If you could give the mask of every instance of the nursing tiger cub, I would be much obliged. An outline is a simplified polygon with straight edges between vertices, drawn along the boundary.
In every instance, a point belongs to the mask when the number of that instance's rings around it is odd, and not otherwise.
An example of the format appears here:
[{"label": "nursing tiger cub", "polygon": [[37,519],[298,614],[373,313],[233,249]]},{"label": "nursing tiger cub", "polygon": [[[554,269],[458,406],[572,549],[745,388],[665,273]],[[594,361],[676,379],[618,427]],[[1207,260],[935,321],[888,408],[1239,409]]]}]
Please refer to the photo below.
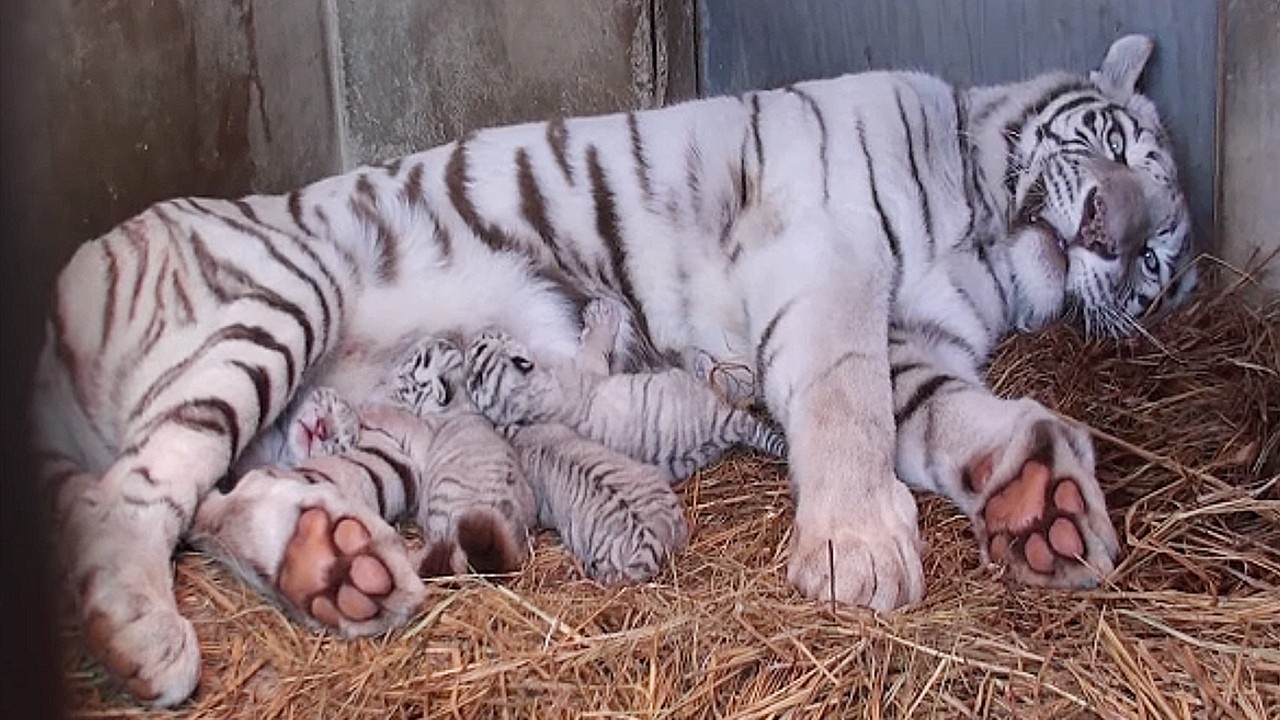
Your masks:
[{"label": "nursing tiger cub", "polygon": [[786,456],[786,443],[781,434],[756,417],[723,401],[710,386],[679,367],[650,373],[608,374],[607,354],[620,327],[622,311],[614,302],[593,300],[584,311],[584,338],[574,361],[535,358],[528,348],[502,333],[484,333],[469,345],[466,356],[468,392],[478,409],[498,425],[525,425],[533,423],[558,423],[631,458],[663,468],[676,479],[683,479],[720,458],[730,448],[741,443],[776,456]]},{"label": "nursing tiger cub", "polygon": [[[1152,48],[1146,37],[1117,40],[1093,75],[1046,74],[1023,82],[961,90],[916,73],[867,73],[649,111],[485,130],[382,166],[361,168],[285,194],[230,200],[177,199],[156,204],[78,251],[58,280],[36,382],[35,431],[45,484],[55,493],[68,580],[80,607],[90,648],[141,700],[172,706],[193,691],[199,668],[199,645],[172,598],[171,553],[214,485],[301,389],[323,383],[359,403],[391,363],[422,336],[468,336],[496,327],[542,356],[571,358],[581,329],[575,304],[583,297],[620,297],[637,320],[611,353],[614,371],[693,362],[704,354],[754,370],[761,399],[786,432],[795,508],[787,576],[803,595],[888,610],[920,599],[924,583],[912,487],[946,495],[971,518],[981,553],[1027,583],[1060,587],[1092,586],[1111,570],[1119,547],[1094,470],[1090,438],[1034,401],[995,398],[983,383],[982,368],[998,338],[1066,315],[1093,333],[1128,334],[1144,316],[1181,303],[1194,284],[1190,223],[1166,136],[1153,105],[1134,89]],[[317,519],[298,498],[255,508],[258,531],[290,538],[324,535],[354,510],[337,503]],[[362,533],[346,548],[365,558]]]}]

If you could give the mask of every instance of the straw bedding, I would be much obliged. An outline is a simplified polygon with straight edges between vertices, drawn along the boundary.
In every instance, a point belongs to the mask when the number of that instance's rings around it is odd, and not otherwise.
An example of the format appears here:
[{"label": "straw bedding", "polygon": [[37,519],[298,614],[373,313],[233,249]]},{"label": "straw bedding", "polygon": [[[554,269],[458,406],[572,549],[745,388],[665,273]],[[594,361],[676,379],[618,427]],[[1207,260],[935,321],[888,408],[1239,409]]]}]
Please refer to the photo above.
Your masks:
[{"label": "straw bedding", "polygon": [[[653,584],[607,589],[583,580],[553,536],[544,532],[525,571],[502,583],[471,577],[437,584],[423,613],[406,627],[383,637],[348,642],[300,629],[206,557],[184,552],[177,562],[178,600],[200,636],[205,667],[196,697],[175,714],[193,717],[655,717],[696,718],[838,717],[1045,718],[1278,718],[1280,709],[1280,305],[1249,306],[1233,291],[1204,296],[1143,338],[1086,342],[1070,327],[1004,343],[990,370],[991,383],[1002,395],[1032,395],[1062,414],[1096,427],[1097,466],[1127,553],[1110,583],[1095,592],[1060,593],[1018,588],[979,562],[967,521],[936,497],[921,500],[928,596],[920,606],[885,616],[802,601],[785,583],[785,555],[791,518],[784,466],[756,455],[738,455],[693,478],[684,489],[694,533],[691,545]],[[66,663],[69,700],[80,717],[163,715],[133,707],[80,651],[74,628],[68,626]]]}]

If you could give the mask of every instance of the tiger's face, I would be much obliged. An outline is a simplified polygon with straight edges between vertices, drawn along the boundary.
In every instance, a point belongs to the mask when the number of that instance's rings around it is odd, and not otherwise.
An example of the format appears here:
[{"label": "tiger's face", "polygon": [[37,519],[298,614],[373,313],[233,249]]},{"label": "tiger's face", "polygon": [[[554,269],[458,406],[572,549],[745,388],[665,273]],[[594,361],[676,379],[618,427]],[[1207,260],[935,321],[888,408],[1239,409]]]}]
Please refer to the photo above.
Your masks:
[{"label": "tiger's face", "polygon": [[509,425],[544,421],[548,419],[546,409],[553,406],[550,401],[563,392],[553,373],[536,361],[526,346],[504,334],[492,331],[480,334],[468,347],[465,354],[466,390],[480,411],[497,425]]},{"label": "tiger's face", "polygon": [[1170,144],[1153,104],[1133,89],[1152,47],[1146,38],[1129,37],[1114,44],[1101,69],[1091,75],[1091,86],[1061,94],[1031,116],[1014,138],[1022,169],[1015,188],[1011,231],[1016,243],[1030,240],[1042,259],[1041,266],[1062,280],[1064,309],[1082,321],[1088,334],[1125,335],[1137,329],[1139,318],[1178,306],[1195,287],[1190,214],[1178,181]]},{"label": "tiger's face", "polygon": [[416,344],[394,370],[389,394],[392,401],[410,410],[417,416],[442,413],[456,407],[463,396],[459,391],[462,377],[463,353],[452,341],[440,338],[425,338]]}]

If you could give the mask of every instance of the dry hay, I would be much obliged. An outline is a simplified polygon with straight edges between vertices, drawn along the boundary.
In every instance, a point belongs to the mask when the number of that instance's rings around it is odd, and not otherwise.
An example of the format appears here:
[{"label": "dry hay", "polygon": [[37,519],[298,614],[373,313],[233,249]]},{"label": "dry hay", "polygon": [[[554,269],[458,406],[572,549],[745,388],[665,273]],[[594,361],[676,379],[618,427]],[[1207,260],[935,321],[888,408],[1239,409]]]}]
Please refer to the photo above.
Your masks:
[{"label": "dry hay", "polygon": [[[737,456],[694,478],[684,491],[695,533],[691,546],[655,583],[608,589],[584,581],[551,535],[544,533],[526,570],[503,585],[476,578],[436,586],[421,617],[388,636],[349,642],[303,631],[205,557],[185,553],[176,565],[179,603],[199,634],[205,667],[196,696],[176,714],[194,717],[713,717],[1278,718],[1280,708],[1280,306],[1252,310],[1232,292],[1204,298],[1152,331],[1156,339],[1087,342],[1066,326],[1003,344],[989,374],[999,394],[1030,394],[1063,414],[1096,427],[1099,471],[1128,551],[1105,589],[1061,594],[1011,586],[994,569],[980,566],[967,521],[935,497],[921,501],[928,597],[919,607],[885,616],[802,601],[786,586],[784,565],[791,513],[782,467],[755,456]],[[73,651],[67,660],[69,697],[80,716],[149,716],[120,695],[98,667]]]}]

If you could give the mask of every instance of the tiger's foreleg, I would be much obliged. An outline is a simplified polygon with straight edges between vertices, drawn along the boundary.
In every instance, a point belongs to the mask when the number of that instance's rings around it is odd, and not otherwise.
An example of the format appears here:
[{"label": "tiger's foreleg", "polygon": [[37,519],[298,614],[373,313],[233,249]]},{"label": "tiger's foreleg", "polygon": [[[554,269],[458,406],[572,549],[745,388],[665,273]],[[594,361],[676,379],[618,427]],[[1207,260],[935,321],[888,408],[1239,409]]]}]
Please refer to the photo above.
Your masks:
[{"label": "tiger's foreleg", "polygon": [[[396,484],[396,469],[369,452],[362,457],[322,456],[303,461],[296,469],[266,468],[248,472],[229,493],[213,492],[201,503],[190,537],[198,547],[223,560],[241,576],[307,626],[331,628],[348,637],[378,633],[403,624],[420,606],[426,592],[403,538],[374,508],[376,503],[365,497],[373,484],[380,498]],[[403,512],[403,494],[390,499],[389,515]]]},{"label": "tiger's foreleg", "polygon": [[818,210],[805,218],[794,218],[778,235],[766,238],[744,259],[743,282],[758,371],[768,408],[785,429],[796,512],[788,564],[788,579],[808,597],[866,606],[884,611],[921,599],[924,589],[915,503],[908,488],[896,478],[893,466],[894,430],[887,350],[888,305],[894,267],[887,248],[854,239],[828,215]]},{"label": "tiger's foreleg", "polygon": [[1067,588],[1094,586],[1113,569],[1119,546],[1094,469],[1094,455],[1087,432],[1065,421],[1031,399],[1008,400],[994,397],[981,381],[974,362],[945,341],[903,331],[893,331],[890,347],[894,379],[895,414],[898,426],[897,467],[904,480],[917,488],[946,496],[971,518],[983,560],[1008,566],[1015,578],[1028,584]]}]

